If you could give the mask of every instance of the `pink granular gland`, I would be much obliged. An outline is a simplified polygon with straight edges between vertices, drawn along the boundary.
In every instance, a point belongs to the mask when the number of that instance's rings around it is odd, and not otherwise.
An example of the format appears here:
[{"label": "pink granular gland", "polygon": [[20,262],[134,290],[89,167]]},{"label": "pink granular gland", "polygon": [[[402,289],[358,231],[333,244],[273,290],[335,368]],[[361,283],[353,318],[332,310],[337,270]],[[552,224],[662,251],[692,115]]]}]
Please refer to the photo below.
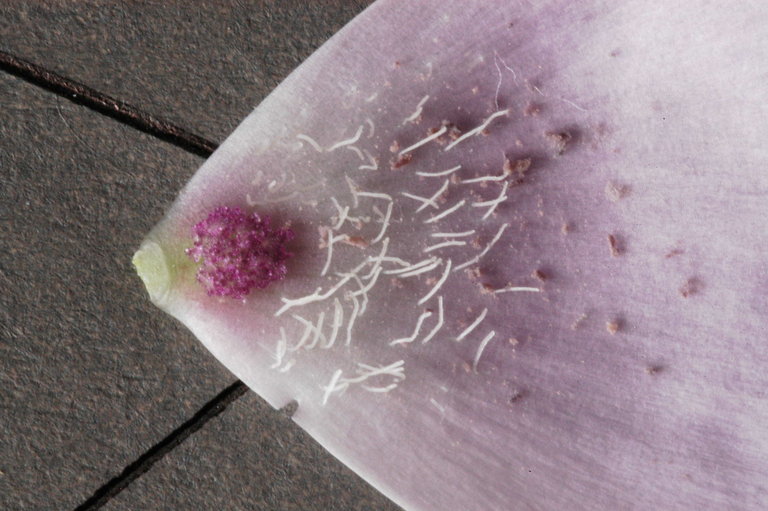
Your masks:
[{"label": "pink granular gland", "polygon": [[243,299],[255,288],[265,288],[273,282],[283,279],[287,273],[286,262],[292,255],[286,248],[286,244],[294,238],[294,232],[287,228],[271,229],[269,217],[261,217],[256,213],[247,214],[238,208],[217,207],[205,219],[193,227],[194,245],[185,251],[194,261],[200,264],[197,274],[197,280],[205,288],[208,295]]}]

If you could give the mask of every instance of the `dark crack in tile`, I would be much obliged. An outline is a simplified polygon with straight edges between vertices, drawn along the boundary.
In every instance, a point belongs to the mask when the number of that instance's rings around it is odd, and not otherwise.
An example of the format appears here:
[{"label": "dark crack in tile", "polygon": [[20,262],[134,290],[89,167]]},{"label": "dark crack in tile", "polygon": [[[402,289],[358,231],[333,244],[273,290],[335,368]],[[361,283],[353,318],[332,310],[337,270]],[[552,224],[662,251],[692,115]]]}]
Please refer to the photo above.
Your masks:
[{"label": "dark crack in tile", "polygon": [[169,510],[204,509],[224,509],[228,511],[273,510],[290,511],[396,511],[400,509],[334,459],[307,434],[298,428],[287,415],[275,410],[253,393],[249,393],[232,405],[205,428],[155,465],[149,473],[112,500],[104,509],[110,511],[132,511],[138,509]]},{"label": "dark crack in tile", "polygon": [[363,0],[336,0],[314,3],[297,0],[243,2],[232,0],[210,0],[191,3],[183,0],[118,2],[102,0],[28,2],[20,0],[12,0],[0,3],[0,49],[31,61],[157,115],[215,142],[221,142],[258,103],[301,62],[371,1]]}]

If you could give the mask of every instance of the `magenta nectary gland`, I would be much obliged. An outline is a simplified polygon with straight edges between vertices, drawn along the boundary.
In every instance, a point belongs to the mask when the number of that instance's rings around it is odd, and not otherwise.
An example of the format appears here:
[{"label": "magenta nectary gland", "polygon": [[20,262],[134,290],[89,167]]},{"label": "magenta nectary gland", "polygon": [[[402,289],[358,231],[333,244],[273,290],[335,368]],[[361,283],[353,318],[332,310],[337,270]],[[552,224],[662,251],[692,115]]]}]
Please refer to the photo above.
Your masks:
[{"label": "magenta nectary gland", "polygon": [[286,261],[293,255],[286,249],[286,244],[294,238],[294,232],[287,228],[271,229],[269,217],[261,217],[256,213],[247,214],[238,208],[217,207],[205,219],[193,226],[194,245],[185,252],[200,265],[197,274],[197,280],[206,290],[208,295],[243,299],[253,288],[264,288],[273,282],[283,279],[286,274]]}]

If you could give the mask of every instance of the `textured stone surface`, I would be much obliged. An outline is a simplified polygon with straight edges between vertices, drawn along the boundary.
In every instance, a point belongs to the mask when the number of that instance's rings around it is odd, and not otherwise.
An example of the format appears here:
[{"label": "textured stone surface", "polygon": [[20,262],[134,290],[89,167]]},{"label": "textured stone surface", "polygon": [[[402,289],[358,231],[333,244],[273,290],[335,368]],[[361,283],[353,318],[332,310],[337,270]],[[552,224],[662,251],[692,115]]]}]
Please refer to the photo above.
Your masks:
[{"label": "textured stone surface", "polygon": [[154,310],[129,262],[133,251],[178,188],[199,163],[200,159],[6,75],[0,75],[0,139],[3,147],[0,156],[0,382],[0,509],[67,509],[76,505],[185,420],[233,379],[180,325]]},{"label": "textured stone surface", "polygon": [[[130,265],[130,255],[201,160],[9,76],[0,75],[0,254],[0,459],[0,509],[72,509],[190,416],[233,380],[190,334],[150,304]],[[0,4],[0,48],[90,86],[216,141],[221,141],[278,82],[368,2],[330,1],[307,6],[301,2],[199,2],[191,10],[186,2],[27,2],[13,0]],[[397,509],[331,457],[282,414],[251,393],[215,419],[106,506],[113,509]]]},{"label": "textured stone surface", "polygon": [[293,511],[396,511],[401,509],[366,485],[349,470],[334,460],[304,432],[297,428],[287,416],[271,409],[269,405],[253,393],[249,393],[155,466],[152,470],[104,507],[109,511],[131,511],[139,509],[173,510],[210,509],[224,509],[231,511],[270,510]]},{"label": "textured stone surface", "polygon": [[339,0],[308,2],[299,0],[259,1],[210,0],[195,2],[181,0],[116,2],[111,0],[55,0],[45,1],[7,0],[0,3],[0,49],[34,62],[171,121],[213,141],[220,141],[295,67],[371,1]]}]

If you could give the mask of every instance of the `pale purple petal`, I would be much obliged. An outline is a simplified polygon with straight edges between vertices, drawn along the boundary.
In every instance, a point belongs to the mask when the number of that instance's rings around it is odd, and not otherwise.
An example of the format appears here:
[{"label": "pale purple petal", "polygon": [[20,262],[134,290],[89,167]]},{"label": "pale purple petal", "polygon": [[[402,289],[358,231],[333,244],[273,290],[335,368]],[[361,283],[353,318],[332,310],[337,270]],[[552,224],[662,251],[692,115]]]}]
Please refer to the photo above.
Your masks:
[{"label": "pale purple petal", "polygon": [[[768,127],[768,10],[763,3],[661,2],[465,2],[380,0],[339,33],[273,92],[202,167],[135,257],[155,303],[184,322],[228,368],[277,408],[294,399],[300,404],[294,419],[336,456],[407,510],[594,509],[762,509],[768,506],[768,262],[768,153],[764,140]],[[294,233],[285,277],[238,300],[210,297],[195,279],[197,267],[184,253],[192,244],[192,227],[221,205],[255,213]]]}]

